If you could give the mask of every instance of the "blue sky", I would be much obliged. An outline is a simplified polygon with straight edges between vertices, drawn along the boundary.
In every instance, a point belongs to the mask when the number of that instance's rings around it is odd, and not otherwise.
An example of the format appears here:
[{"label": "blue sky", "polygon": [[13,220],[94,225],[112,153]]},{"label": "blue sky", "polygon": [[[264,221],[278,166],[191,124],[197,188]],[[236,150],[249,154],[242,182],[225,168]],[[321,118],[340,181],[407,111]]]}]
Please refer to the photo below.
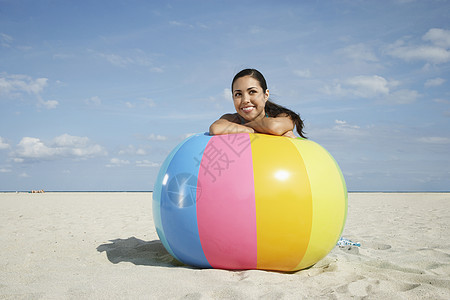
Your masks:
[{"label": "blue sky", "polygon": [[229,89],[231,79],[241,68],[256,67],[265,75],[273,100],[300,113],[305,122],[308,137],[324,146],[338,160],[350,191],[450,191],[450,2],[445,0],[413,1],[145,1],[38,1],[0,0],[0,191],[41,189],[52,190],[152,190],[159,167],[171,149],[190,134],[207,131],[210,124],[222,114],[234,110]]}]

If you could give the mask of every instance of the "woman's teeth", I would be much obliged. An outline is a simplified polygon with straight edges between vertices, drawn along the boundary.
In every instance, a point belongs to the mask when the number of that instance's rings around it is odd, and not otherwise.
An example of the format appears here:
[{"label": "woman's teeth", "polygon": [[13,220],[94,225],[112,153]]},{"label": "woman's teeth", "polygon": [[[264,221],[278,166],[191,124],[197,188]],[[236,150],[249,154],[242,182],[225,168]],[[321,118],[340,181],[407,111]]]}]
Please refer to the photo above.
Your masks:
[{"label": "woman's teeth", "polygon": [[253,107],[245,107],[241,109],[245,112],[249,112],[253,110],[255,108]]}]

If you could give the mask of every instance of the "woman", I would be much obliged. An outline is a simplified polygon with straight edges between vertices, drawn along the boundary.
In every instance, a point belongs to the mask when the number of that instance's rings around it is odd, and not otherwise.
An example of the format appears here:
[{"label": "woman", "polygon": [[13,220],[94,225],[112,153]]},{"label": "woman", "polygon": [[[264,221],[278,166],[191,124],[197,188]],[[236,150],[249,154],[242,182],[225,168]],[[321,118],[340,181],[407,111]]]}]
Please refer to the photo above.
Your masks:
[{"label": "woman", "polygon": [[269,100],[269,91],[264,77],[257,69],[245,69],[236,74],[232,82],[232,90],[234,105],[237,113],[224,115],[210,126],[209,131],[210,135],[237,133],[262,133],[296,138],[293,132],[295,126],[298,133],[302,138],[306,138],[303,132],[304,123],[298,114],[284,107],[274,103]]}]

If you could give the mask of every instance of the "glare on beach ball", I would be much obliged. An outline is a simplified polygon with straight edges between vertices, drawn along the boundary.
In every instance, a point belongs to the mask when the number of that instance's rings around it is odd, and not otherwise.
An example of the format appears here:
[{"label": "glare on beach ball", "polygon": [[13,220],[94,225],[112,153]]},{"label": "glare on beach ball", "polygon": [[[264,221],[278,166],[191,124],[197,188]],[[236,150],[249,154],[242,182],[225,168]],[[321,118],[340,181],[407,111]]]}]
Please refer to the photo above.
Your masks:
[{"label": "glare on beach ball", "polygon": [[336,244],[343,229],[347,212],[347,191],[341,171],[332,156],[322,147],[313,141],[260,134],[244,134],[214,135],[198,134],[186,139],[171,152],[161,167],[154,187],[153,198],[153,211],[156,230],[162,243],[170,254],[183,263],[201,268],[240,269],[259,269],[285,271],[294,271],[309,267],[327,255]]}]

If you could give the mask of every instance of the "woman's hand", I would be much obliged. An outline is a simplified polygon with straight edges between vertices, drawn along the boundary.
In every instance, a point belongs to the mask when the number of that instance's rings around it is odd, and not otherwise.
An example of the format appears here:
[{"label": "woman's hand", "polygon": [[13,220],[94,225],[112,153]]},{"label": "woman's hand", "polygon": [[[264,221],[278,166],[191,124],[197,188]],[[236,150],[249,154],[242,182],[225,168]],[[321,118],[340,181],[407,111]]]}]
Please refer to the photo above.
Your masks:
[{"label": "woman's hand", "polygon": [[281,136],[292,138],[297,138],[297,135],[296,137],[291,129],[290,131],[288,131]]},{"label": "woman's hand", "polygon": [[[286,116],[278,116],[274,118],[270,117],[266,117],[259,120],[252,121],[245,124],[247,126],[253,128],[256,132],[270,134],[278,136],[284,136],[286,133],[290,137],[294,136],[293,135],[294,124],[290,117]],[[293,134],[291,135],[289,134],[289,130]]]},{"label": "woman's hand", "polygon": [[230,134],[239,133],[254,133],[255,131],[254,129],[245,125],[238,124],[239,120],[237,116],[233,114],[226,114],[212,124],[209,129],[209,134],[212,135]]},{"label": "woman's hand", "polygon": [[296,138],[293,132],[294,124],[290,117],[282,115],[274,118],[270,117],[266,117],[259,120],[251,121],[244,124],[240,124],[241,120],[237,114],[226,114],[212,124],[209,129],[210,135],[230,134],[237,133],[260,133]]}]

